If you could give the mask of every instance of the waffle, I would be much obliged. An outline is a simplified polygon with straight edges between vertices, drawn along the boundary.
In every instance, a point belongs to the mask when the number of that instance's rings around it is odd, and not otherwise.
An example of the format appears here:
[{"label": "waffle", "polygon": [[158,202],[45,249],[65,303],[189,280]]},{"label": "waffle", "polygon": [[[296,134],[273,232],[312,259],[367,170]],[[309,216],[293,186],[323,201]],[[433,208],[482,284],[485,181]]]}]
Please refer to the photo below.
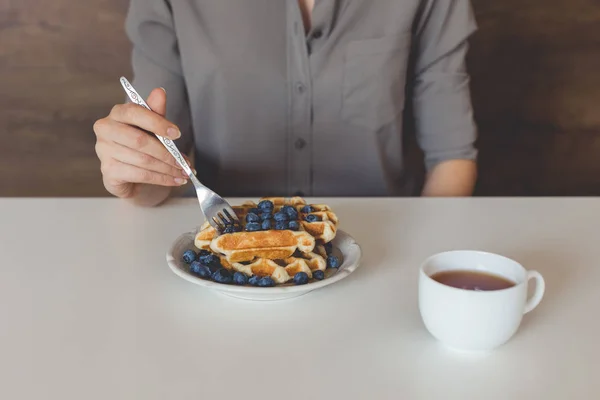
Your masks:
[{"label": "waffle", "polygon": [[[264,197],[260,199],[260,201],[265,200],[271,201],[275,206],[276,209],[281,207],[284,205],[289,205],[293,206],[297,208],[306,205],[305,200],[301,197],[296,196],[296,197],[287,198],[281,197]],[[246,204],[253,203],[251,202],[247,202]]]},{"label": "waffle", "polygon": [[[274,204],[274,212],[278,211],[285,205],[289,205],[296,208],[301,218],[300,225],[303,231],[307,232],[317,240],[324,243],[329,242],[335,238],[338,223],[338,219],[335,213],[326,205],[311,205],[315,211],[311,213],[318,216],[321,221],[310,222],[303,220],[306,214],[299,212],[307,203],[300,197],[294,197],[287,199],[280,197],[265,197],[260,200],[271,200]],[[211,242],[216,239],[218,235],[214,228],[206,221],[200,228],[195,238],[195,247],[207,250],[211,249]],[[231,206],[240,221],[244,221],[249,209],[258,207],[256,203],[250,201],[238,206]],[[246,237],[250,237],[259,232],[244,232]],[[238,235],[243,232],[239,233],[229,234],[230,235]],[[276,232],[274,231],[262,231],[265,232]]]},{"label": "waffle", "polygon": [[338,221],[337,217],[327,205],[311,205],[316,210],[310,214],[317,215],[320,219],[320,221],[310,222],[303,220],[301,223],[303,229],[319,240],[326,243],[334,239],[336,234]]},{"label": "waffle", "polygon": [[303,252],[311,252],[315,246],[315,238],[305,231],[277,230],[271,230],[267,231],[247,232],[239,232],[221,235],[213,239],[210,244],[210,249],[217,254],[223,254],[230,263],[236,262],[251,261],[256,258],[279,259],[285,259],[292,256],[296,250]]},{"label": "waffle", "polygon": [[[213,239],[218,237],[216,230],[210,225],[208,221],[205,221],[200,227],[198,232],[195,237],[194,244],[199,249],[210,250],[210,245]],[[244,221],[249,209],[256,207],[256,204],[252,202],[248,202],[244,204],[239,206],[232,206],[232,208],[239,220]]]},{"label": "waffle", "polygon": [[287,282],[298,272],[305,272],[312,279],[312,271],[319,270],[325,271],[326,267],[326,260],[321,256],[313,252],[299,254],[297,252],[294,256],[283,259],[275,260],[264,258],[258,258],[251,262],[240,263],[236,262],[230,263],[226,257],[221,257],[221,265],[227,269],[241,272],[248,276],[256,275],[261,277],[265,276],[269,276],[273,279],[275,283],[280,284]]},{"label": "waffle", "polygon": [[[324,244],[334,239],[337,229],[338,219],[336,215],[327,205],[311,204],[313,211],[309,213],[319,217],[317,221],[309,222],[305,220],[306,214],[300,210],[308,204],[300,197],[285,198],[277,197],[267,197],[260,200],[270,200],[274,205],[273,213],[280,211],[283,206],[293,206],[299,215],[299,230],[270,230],[233,232],[219,235],[207,221],[202,225],[195,236],[194,243],[197,248],[210,251],[219,256],[222,266],[229,270],[241,272],[248,276],[270,276],[276,283],[280,284],[290,281],[297,272],[304,272],[312,279],[312,272],[318,270],[325,271],[327,254]],[[244,221],[250,209],[259,207],[256,203],[250,201],[232,208],[240,221]]]}]

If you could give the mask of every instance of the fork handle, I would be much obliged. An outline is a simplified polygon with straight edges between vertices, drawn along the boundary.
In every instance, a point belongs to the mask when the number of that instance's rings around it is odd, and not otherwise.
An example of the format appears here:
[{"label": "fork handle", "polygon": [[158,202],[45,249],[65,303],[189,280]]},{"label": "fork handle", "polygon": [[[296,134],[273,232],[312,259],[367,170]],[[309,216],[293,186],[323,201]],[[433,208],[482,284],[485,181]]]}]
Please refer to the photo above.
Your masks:
[{"label": "fork handle", "polygon": [[[173,141],[167,138],[163,137],[159,135],[155,135],[158,139],[175,159],[184,170],[190,178],[194,175],[191,169],[178,149]],[[151,111],[153,111],[147,104],[143,99],[137,92],[130,83],[125,77],[121,77],[120,81],[123,87],[129,98],[132,102],[141,106]]]}]

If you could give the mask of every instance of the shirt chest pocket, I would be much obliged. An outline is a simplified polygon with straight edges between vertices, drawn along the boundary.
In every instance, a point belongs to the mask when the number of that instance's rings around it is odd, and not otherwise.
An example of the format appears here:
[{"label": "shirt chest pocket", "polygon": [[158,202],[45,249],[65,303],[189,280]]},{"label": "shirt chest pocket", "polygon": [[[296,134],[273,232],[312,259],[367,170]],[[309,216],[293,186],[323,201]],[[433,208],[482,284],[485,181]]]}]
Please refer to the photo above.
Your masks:
[{"label": "shirt chest pocket", "polygon": [[375,130],[391,122],[404,108],[406,74],[410,49],[410,34],[387,36],[381,38],[349,42],[347,46],[344,66],[342,110],[342,119],[349,123]]}]

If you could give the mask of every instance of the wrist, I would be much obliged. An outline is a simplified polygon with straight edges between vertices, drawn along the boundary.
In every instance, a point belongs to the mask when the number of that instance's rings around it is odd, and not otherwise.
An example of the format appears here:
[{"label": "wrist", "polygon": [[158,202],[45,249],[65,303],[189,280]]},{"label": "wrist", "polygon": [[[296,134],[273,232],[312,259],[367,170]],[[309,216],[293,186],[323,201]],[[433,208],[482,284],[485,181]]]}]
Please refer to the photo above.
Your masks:
[{"label": "wrist", "polygon": [[137,206],[146,207],[154,207],[159,205],[169,198],[172,191],[171,187],[162,186],[146,184],[135,184],[134,189],[134,194],[130,198],[126,199]]}]

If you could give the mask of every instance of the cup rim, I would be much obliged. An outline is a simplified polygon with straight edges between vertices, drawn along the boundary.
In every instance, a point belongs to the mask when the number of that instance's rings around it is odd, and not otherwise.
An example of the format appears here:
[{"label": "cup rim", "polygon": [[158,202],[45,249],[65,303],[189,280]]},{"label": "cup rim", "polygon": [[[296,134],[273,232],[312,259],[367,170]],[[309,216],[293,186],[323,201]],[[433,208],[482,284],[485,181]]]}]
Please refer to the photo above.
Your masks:
[{"label": "cup rim", "polygon": [[522,264],[515,260],[506,256],[496,253],[479,250],[470,250],[449,250],[436,253],[431,255],[424,260],[419,267],[419,271],[422,276],[426,277],[428,281],[432,282],[437,285],[451,290],[480,295],[492,295],[495,293],[503,293],[507,291],[514,290],[528,283],[527,278],[520,282],[515,282],[515,285],[507,288],[494,290],[482,291],[477,291],[454,287],[439,282],[435,280],[428,274],[424,270],[425,266],[432,260],[441,256],[456,253],[469,253],[496,257],[520,266],[524,273],[527,274],[527,269]]}]

